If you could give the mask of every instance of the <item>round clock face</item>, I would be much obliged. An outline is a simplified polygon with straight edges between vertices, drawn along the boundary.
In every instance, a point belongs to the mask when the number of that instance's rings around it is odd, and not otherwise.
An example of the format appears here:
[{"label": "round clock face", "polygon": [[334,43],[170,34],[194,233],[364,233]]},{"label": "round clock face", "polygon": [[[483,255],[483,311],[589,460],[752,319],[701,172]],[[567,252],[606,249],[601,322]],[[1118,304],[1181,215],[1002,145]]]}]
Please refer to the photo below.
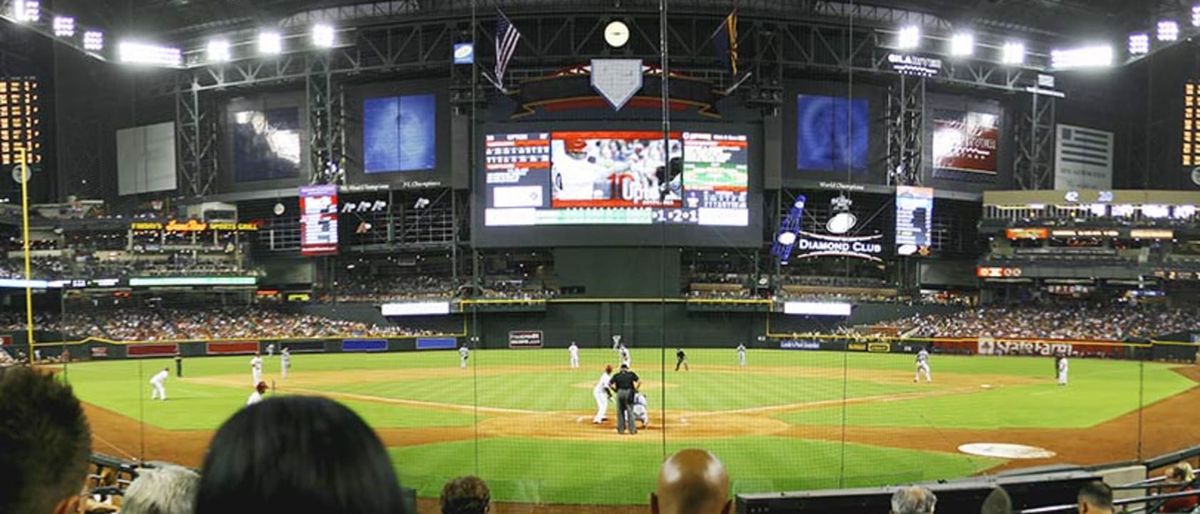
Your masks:
[{"label": "round clock face", "polygon": [[618,21],[612,21],[605,27],[604,36],[606,41],[611,47],[618,48],[623,46],[628,42],[629,36],[629,30],[625,23]]}]

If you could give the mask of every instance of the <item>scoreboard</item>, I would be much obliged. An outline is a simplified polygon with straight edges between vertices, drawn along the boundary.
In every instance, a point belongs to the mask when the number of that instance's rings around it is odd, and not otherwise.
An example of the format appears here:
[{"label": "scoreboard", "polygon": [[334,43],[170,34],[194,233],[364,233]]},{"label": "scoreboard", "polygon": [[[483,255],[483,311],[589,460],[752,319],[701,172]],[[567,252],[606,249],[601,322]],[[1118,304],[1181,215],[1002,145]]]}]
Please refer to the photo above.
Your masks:
[{"label": "scoreboard", "polygon": [[896,186],[896,232],[895,239],[897,247],[897,253],[902,256],[918,254],[927,256],[932,247],[932,218],[934,195],[934,190],[930,188],[903,186]]},{"label": "scoreboard", "polygon": [[299,190],[301,218],[300,222],[301,234],[301,254],[306,255],[321,255],[336,254],[338,249],[338,210],[337,185],[302,186]]}]

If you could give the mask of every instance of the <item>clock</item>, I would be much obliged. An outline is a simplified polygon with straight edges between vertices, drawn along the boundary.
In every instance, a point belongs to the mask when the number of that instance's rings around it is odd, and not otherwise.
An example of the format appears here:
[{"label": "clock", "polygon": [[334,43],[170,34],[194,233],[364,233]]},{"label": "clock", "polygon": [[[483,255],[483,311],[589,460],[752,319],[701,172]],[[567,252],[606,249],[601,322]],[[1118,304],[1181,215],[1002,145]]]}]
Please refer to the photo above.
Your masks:
[{"label": "clock", "polygon": [[630,34],[627,25],[621,21],[611,21],[605,28],[604,33],[604,37],[607,44],[614,48],[618,48],[622,47],[628,42]]}]

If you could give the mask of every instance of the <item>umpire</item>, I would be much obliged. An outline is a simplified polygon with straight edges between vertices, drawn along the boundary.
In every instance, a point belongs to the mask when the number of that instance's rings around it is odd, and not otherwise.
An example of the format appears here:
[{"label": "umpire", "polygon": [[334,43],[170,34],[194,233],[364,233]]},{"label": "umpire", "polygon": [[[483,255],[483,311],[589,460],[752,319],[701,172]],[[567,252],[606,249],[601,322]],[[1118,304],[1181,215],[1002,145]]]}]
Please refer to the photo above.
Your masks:
[{"label": "umpire", "polygon": [[627,365],[621,364],[619,373],[612,377],[610,387],[617,392],[617,405],[618,409],[617,428],[619,434],[624,434],[626,425],[628,425],[631,434],[637,434],[637,428],[633,411],[634,397],[640,386],[640,379],[637,374],[630,371]]}]

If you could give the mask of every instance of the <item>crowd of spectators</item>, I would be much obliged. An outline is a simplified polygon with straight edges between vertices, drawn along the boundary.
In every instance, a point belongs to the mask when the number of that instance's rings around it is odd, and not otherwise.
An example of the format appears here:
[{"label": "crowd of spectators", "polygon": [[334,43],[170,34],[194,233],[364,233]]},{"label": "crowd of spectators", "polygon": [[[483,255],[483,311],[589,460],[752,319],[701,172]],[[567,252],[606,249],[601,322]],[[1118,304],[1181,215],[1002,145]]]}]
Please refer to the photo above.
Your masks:
[{"label": "crowd of spectators", "polygon": [[1071,302],[1070,303],[997,305],[980,307],[953,313],[922,315],[881,323],[881,326],[894,327],[912,337],[940,337],[973,338],[977,337],[1082,340],[1125,340],[1129,338],[1151,338],[1200,328],[1200,309],[1193,307],[1185,308],[1154,304],[1113,302],[1108,303]]},{"label": "crowd of spectators", "polygon": [[405,300],[447,299],[457,296],[457,286],[454,280],[449,277],[444,277],[425,275],[388,277],[384,276],[355,274],[340,280],[337,285],[337,300],[343,302],[353,302],[374,303]]}]

